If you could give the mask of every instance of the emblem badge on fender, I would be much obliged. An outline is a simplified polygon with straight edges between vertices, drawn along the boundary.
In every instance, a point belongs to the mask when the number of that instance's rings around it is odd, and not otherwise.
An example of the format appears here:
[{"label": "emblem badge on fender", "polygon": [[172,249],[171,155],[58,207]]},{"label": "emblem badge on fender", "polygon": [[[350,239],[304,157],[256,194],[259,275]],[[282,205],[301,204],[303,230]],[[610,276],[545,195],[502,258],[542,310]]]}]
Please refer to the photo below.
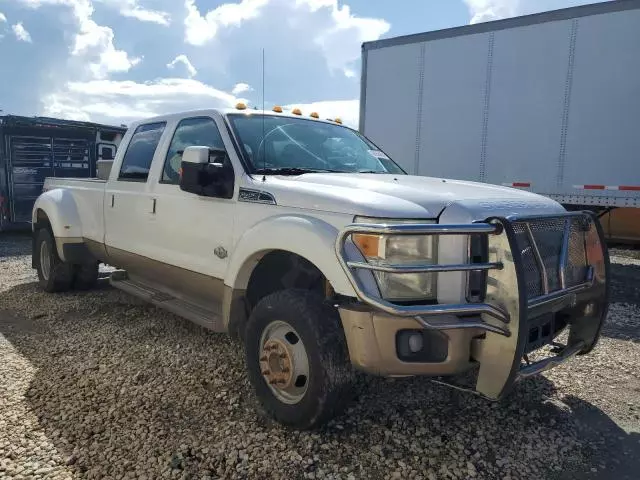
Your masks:
[{"label": "emblem badge on fender", "polygon": [[227,257],[227,253],[226,249],[220,246],[214,249],[214,254],[221,259],[223,259]]}]

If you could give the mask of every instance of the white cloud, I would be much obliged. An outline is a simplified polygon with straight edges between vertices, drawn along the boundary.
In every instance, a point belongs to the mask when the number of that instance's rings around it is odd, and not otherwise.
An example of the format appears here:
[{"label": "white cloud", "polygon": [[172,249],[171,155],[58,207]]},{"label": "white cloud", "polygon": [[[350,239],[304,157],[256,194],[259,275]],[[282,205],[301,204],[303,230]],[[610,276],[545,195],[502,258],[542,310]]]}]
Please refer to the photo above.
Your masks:
[{"label": "white cloud", "polygon": [[359,58],[361,53],[360,47],[363,42],[377,39],[389,31],[391,25],[384,20],[373,18],[363,18],[352,15],[348,5],[338,6],[338,0],[296,0],[298,4],[306,4],[313,11],[323,7],[330,10],[332,22],[329,28],[319,31],[314,41],[321,47],[327,60],[328,65],[331,70],[341,70],[348,77],[353,77],[353,70],[347,66]]},{"label": "white cloud", "polygon": [[153,10],[145,8],[140,5],[138,0],[96,0],[113,7],[119,10],[119,13],[124,16],[135,18],[143,22],[149,22],[167,26],[169,25],[171,19],[169,13],[159,10]]},{"label": "white cloud", "polygon": [[310,41],[324,54],[329,69],[341,71],[348,77],[353,77],[353,70],[349,65],[360,58],[360,46],[362,42],[378,39],[390,29],[389,23],[382,19],[358,17],[352,14],[349,5],[340,6],[337,0],[242,0],[237,3],[225,3],[202,15],[194,0],[185,0],[185,6],[188,12],[185,22],[185,41],[192,45],[200,46],[212,41],[224,27],[237,27],[246,22],[267,16],[281,28],[290,31],[293,38],[304,45]]},{"label": "white cloud", "polygon": [[80,19],[80,31],[76,36],[74,46],[71,55],[89,57],[95,59],[89,62],[88,67],[94,78],[105,78],[109,72],[126,72],[143,60],[139,57],[130,57],[126,51],[116,49],[114,45],[114,34],[112,29],[108,27],[97,25],[94,21],[89,18]]},{"label": "white cloud", "polygon": [[[164,113],[210,107],[230,107],[240,100],[250,104],[262,104],[262,93],[256,93],[252,87],[261,81],[260,48],[264,47],[266,54],[266,89],[277,104],[283,105],[295,100],[303,100],[298,105],[307,115],[315,110],[324,118],[341,117],[345,124],[356,127],[358,122],[359,103],[357,99],[360,50],[361,41],[377,39],[390,28],[383,19],[359,17],[346,4],[349,0],[229,0],[215,8],[199,10],[205,2],[201,0],[95,0],[13,0],[35,8],[45,5],[58,5],[62,9],[50,15],[52,19],[64,18],[60,11],[69,13],[61,25],[69,41],[68,58],[60,57],[57,65],[64,65],[45,81],[47,72],[41,69],[42,88],[40,113],[51,116],[117,123]],[[163,14],[138,19],[161,25],[172,20],[173,28],[146,28],[135,31],[120,26],[128,24],[122,17],[136,10]],[[100,21],[93,8],[99,4],[119,13],[120,17],[112,15],[109,24]],[[160,44],[168,56],[159,64],[157,55],[141,49]],[[354,99],[309,102],[310,98],[341,98]],[[136,64],[135,81],[131,79],[131,70]]]},{"label": "white cloud", "polygon": [[170,70],[174,70],[178,64],[184,65],[190,78],[195,76],[197,74],[197,70],[190,61],[186,55],[182,54],[176,56],[174,60],[166,65]]},{"label": "white cloud", "polygon": [[463,0],[468,6],[471,18],[470,23],[473,24],[488,21],[497,20],[514,16],[532,14],[550,10],[559,9],[586,3],[590,0]]},{"label": "white cloud", "polygon": [[344,73],[347,78],[355,78],[357,75],[357,73],[353,70],[349,68],[345,68],[344,71]]},{"label": "white cloud", "polygon": [[63,5],[70,8],[77,23],[78,30],[75,36],[71,54],[82,59],[82,65],[86,68],[89,75],[94,78],[105,78],[110,72],[127,72],[141,61],[142,57],[130,57],[128,53],[115,47],[113,31],[110,27],[99,25],[92,19],[94,9],[91,0],[18,0],[33,8],[37,8],[43,5]]},{"label": "white cloud", "polygon": [[233,106],[239,99],[235,96],[194,79],[164,78],[154,81],[142,83],[131,81],[97,80],[85,82],[70,82],[62,89],[47,96],[44,101],[46,115],[66,118],[87,119],[116,123],[126,120],[143,118],[169,112],[206,108],[224,108]]},{"label": "white cloud", "polygon": [[18,40],[30,43],[32,43],[32,39],[30,34],[25,28],[22,23],[23,22],[19,22],[19,23],[12,25],[12,29],[15,35]]},{"label": "white cloud", "polygon": [[184,21],[185,27],[185,40],[188,44],[199,46],[203,45],[215,37],[220,27],[239,26],[243,21],[258,17],[261,9],[271,0],[242,0],[238,3],[225,3],[208,12],[202,16],[194,0],[185,0],[184,3],[188,13]]},{"label": "white cloud", "polygon": [[472,24],[500,19],[514,16],[519,13],[520,4],[520,0],[465,0],[470,12],[471,18],[470,23]]},{"label": "white cloud", "polygon": [[242,93],[247,92],[253,91],[253,89],[249,84],[245,83],[238,83],[233,87],[232,92],[233,95],[238,95]]},{"label": "white cloud", "polygon": [[0,22],[7,22],[7,18],[6,17],[1,11],[0,13]]},{"label": "white cloud", "polygon": [[355,100],[322,101],[307,103],[299,103],[287,105],[283,107],[286,111],[295,108],[300,108],[303,115],[308,115],[313,112],[317,112],[322,119],[331,119],[340,118],[344,124],[356,128],[358,127],[359,111],[359,99],[353,99]]}]

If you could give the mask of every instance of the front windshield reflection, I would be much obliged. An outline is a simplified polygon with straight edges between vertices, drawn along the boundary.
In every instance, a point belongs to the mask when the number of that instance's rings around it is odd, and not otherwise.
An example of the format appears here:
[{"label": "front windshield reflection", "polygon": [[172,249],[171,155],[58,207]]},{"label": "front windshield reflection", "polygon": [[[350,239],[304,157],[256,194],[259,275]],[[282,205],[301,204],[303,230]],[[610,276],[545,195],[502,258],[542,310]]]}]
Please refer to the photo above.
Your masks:
[{"label": "front windshield reflection", "polygon": [[272,115],[232,114],[228,116],[247,160],[255,171],[274,171],[298,169],[312,171],[379,173],[404,174],[402,169],[364,137],[353,130],[339,125],[289,117]]}]

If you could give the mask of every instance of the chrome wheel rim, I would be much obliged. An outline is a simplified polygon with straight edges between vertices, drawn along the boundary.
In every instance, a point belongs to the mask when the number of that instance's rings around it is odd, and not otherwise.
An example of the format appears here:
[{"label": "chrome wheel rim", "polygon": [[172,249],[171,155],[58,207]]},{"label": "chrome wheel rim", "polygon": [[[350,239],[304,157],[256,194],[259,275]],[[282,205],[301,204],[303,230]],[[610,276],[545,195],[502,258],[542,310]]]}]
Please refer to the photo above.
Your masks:
[{"label": "chrome wheel rim", "polygon": [[270,323],[264,330],[260,339],[258,355],[261,373],[264,380],[276,398],[285,404],[295,404],[301,401],[307,391],[309,382],[309,362],[305,346],[300,336],[294,328],[284,321],[277,320]]},{"label": "chrome wheel rim", "polygon": [[46,241],[42,241],[40,248],[40,262],[41,272],[44,280],[48,280],[49,278],[51,267],[50,251],[48,243]]}]

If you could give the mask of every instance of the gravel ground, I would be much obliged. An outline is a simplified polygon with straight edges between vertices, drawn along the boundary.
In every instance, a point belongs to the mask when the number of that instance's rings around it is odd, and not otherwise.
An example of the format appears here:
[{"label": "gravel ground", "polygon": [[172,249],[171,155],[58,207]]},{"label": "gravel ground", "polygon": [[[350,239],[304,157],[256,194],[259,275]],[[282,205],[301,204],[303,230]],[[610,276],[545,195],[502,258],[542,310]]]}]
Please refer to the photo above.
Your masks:
[{"label": "gravel ground", "polygon": [[213,334],[111,288],[106,281],[93,292],[52,295],[39,292],[31,266],[29,237],[0,235],[0,478],[282,478],[416,478],[497,478],[608,479],[637,478],[640,467],[640,383],[637,367],[640,361],[640,260],[636,250],[612,249],[613,303],[602,341],[591,355],[574,360],[539,377],[520,384],[508,398],[496,404],[419,378],[395,380],[362,377],[357,385],[358,397],[347,413],[319,431],[300,433],[269,423],[257,415],[238,347],[224,335]]}]

